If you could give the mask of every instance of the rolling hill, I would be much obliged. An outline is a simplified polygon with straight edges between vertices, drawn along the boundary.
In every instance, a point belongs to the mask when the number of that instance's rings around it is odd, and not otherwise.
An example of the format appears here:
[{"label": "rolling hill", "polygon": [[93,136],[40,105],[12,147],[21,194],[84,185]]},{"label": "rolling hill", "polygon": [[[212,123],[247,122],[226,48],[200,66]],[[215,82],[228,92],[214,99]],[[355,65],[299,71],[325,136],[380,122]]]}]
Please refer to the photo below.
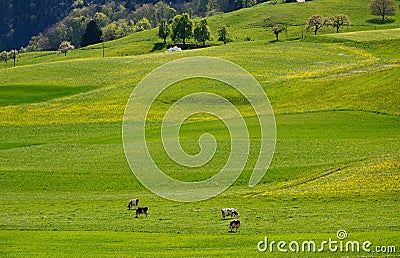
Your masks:
[{"label": "rolling hill", "polygon": [[[138,33],[105,44],[106,57],[102,59],[102,45],[96,45],[70,52],[66,57],[50,52],[27,53],[21,55],[16,68],[9,64],[1,64],[0,73],[0,177],[0,255],[8,257],[27,256],[56,257],[87,256],[232,256],[239,257],[268,255],[257,250],[257,243],[267,237],[275,241],[315,241],[319,243],[330,238],[337,240],[336,232],[346,229],[349,241],[371,241],[376,246],[398,246],[400,238],[398,221],[400,140],[399,99],[399,29],[382,29],[375,31],[366,31],[371,17],[363,12],[364,1],[320,0],[298,4],[272,5],[264,4],[208,19],[213,32],[222,22],[230,27],[234,41],[225,45],[214,42],[212,47],[165,54],[164,49],[151,50],[160,42],[154,30]],[[189,153],[199,153],[198,136],[211,131],[222,150],[209,164],[195,168],[187,168],[170,161],[161,144],[160,123],[167,109],[175,103],[178,96],[198,91],[211,92],[225,97],[241,111],[251,135],[250,157],[242,174],[229,189],[220,195],[202,202],[182,203],[166,200],[148,191],[132,173],[126,160],[122,143],[122,123],[126,104],[133,89],[152,70],[171,61],[194,56],[208,56],[222,58],[240,65],[257,79],[267,95],[274,110],[277,129],[276,150],[270,167],[260,184],[252,188],[247,186],[256,159],[261,137],[256,115],[239,93],[221,82],[198,78],[184,80],[171,86],[154,104],[146,131],[149,149],[155,160],[171,177],[185,181],[196,181],[206,179],[216,174],[226,161],[230,140],[225,125],[213,116],[198,116],[184,123],[180,133],[183,148]],[[324,15],[347,12],[355,25],[348,33],[326,34],[296,40],[298,29],[304,18],[317,11]],[[291,25],[287,40],[272,43],[273,34],[267,31],[260,22],[277,14]],[[221,220],[220,208],[233,207],[238,209],[242,225],[239,233],[229,233],[229,220]],[[135,213],[126,209],[127,201],[138,196],[141,205],[149,207],[149,216],[135,219]],[[332,252],[326,249],[319,253],[305,252],[299,256],[333,257],[371,255],[366,252]],[[297,252],[278,253],[275,248],[273,255],[281,257],[299,257]],[[244,36],[251,36],[255,41],[243,41]],[[386,252],[386,256],[396,257],[397,253]]]}]

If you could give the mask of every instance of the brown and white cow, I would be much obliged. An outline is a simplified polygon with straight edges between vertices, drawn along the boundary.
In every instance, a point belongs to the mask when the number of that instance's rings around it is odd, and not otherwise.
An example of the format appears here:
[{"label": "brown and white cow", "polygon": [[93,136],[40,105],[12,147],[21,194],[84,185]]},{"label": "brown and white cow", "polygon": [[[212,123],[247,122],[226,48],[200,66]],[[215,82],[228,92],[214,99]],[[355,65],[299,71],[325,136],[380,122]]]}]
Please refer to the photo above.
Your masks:
[{"label": "brown and white cow", "polygon": [[136,218],[138,218],[140,214],[145,214],[147,218],[148,212],[148,207],[138,207],[136,210]]},{"label": "brown and white cow", "polygon": [[133,206],[136,207],[138,206],[139,200],[140,199],[135,198],[137,199],[131,199],[129,202],[127,208],[128,206],[128,210],[130,210]]},{"label": "brown and white cow", "polygon": [[236,219],[232,220],[230,222],[230,230],[232,233],[234,228],[236,232],[238,229],[240,232],[240,220]]}]

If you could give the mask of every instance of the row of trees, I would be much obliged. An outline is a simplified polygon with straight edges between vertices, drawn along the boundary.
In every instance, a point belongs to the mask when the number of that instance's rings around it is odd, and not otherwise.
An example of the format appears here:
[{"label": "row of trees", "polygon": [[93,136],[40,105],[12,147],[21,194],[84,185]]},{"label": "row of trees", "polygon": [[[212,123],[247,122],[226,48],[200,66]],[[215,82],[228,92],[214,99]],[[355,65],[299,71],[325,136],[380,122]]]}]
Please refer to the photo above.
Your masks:
[{"label": "row of trees", "polygon": [[[185,13],[180,15],[176,15],[173,19],[169,21],[163,19],[159,24],[158,36],[163,39],[165,45],[166,43],[166,39],[170,36],[175,45],[178,42],[182,42],[183,45],[185,45],[187,40],[193,37],[198,42],[205,46],[205,42],[212,39],[211,36],[211,32],[206,19],[203,19],[199,21],[193,22],[190,17],[189,13]],[[218,41],[223,41],[225,45],[229,40],[228,35],[228,31],[225,26],[221,26],[218,32]]]},{"label": "row of trees", "polygon": [[321,15],[314,15],[308,18],[307,21],[307,30],[308,30],[312,29],[315,35],[316,35],[319,30],[323,27],[331,27],[335,28],[337,33],[339,33],[339,29],[350,25],[350,21],[348,16],[343,14],[338,14],[333,16],[325,17]]},{"label": "row of trees", "polygon": [[[325,17],[321,15],[314,15],[308,18],[307,21],[307,30],[313,30],[314,34],[316,35],[319,30],[323,27],[331,27],[335,28],[336,32],[339,33],[339,29],[350,25],[350,21],[348,16],[343,14],[338,14],[333,16]],[[274,33],[276,37],[276,41],[280,40],[279,39],[279,34],[287,30],[287,29],[286,25],[280,24],[274,24],[271,29],[273,33]]]},{"label": "row of trees", "polygon": [[14,65],[15,67],[16,60],[19,53],[19,51],[17,50],[13,50],[9,51],[4,51],[0,52],[0,62],[4,62],[3,61],[7,63],[8,60],[12,60],[14,61]]},{"label": "row of trees", "polygon": [[[5,62],[6,64],[9,60],[13,60],[14,61],[14,65],[15,67],[16,63],[18,57],[20,53],[24,53],[26,50],[25,48],[21,47],[20,50],[13,49],[13,50],[8,51],[4,51],[0,52],[0,62]],[[67,52],[71,51],[71,50],[75,49],[75,46],[68,41],[64,41],[62,42],[61,42],[58,48],[58,53],[60,54],[64,54],[66,57]]]},{"label": "row of trees", "polygon": [[[307,19],[307,29],[313,29],[315,36],[319,30],[323,27],[331,27],[335,28],[337,33],[339,33],[339,29],[350,25],[349,17],[343,14],[339,14],[333,16],[325,17],[321,15],[313,15]],[[394,0],[372,0],[369,5],[369,9],[371,14],[381,16],[383,22],[384,20],[385,22],[386,16],[392,16],[396,14],[396,5]]]},{"label": "row of trees", "polygon": [[[189,14],[185,13],[181,15],[177,15],[169,21],[165,20],[166,19],[160,21],[159,26],[158,36],[164,40],[164,44],[166,44],[166,39],[170,36],[172,41],[176,44],[181,41],[184,46],[186,44],[188,39],[192,38],[192,37],[204,47],[207,40],[211,40],[211,32],[206,19],[195,22],[190,18]],[[70,41],[64,41],[60,43],[58,49],[58,53],[66,55],[71,50],[75,49],[75,47]],[[225,26],[221,26],[218,32],[219,37],[218,38],[219,41],[223,41],[225,45],[229,41],[230,41],[227,28]],[[85,36],[82,38],[90,38],[89,36]],[[83,35],[89,34],[88,32]],[[99,37],[98,33],[96,36]],[[88,28],[90,27],[88,24]]]}]

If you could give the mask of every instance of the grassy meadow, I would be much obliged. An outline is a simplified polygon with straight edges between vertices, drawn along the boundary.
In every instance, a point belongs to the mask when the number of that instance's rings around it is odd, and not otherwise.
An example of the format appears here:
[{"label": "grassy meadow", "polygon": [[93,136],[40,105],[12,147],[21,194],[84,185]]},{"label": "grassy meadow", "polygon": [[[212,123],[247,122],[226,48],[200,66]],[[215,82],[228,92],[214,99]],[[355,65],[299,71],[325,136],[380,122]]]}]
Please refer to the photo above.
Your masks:
[{"label": "grassy meadow", "polygon": [[[389,17],[394,21],[386,25],[374,24],[374,17],[368,14],[365,1],[320,0],[301,4],[270,5],[266,4],[208,18],[213,32],[223,22],[231,29],[234,42],[224,45],[213,41],[212,47],[166,54],[159,48],[155,30],[133,34],[123,39],[105,43],[105,58],[102,58],[102,44],[72,51],[65,56],[49,52],[26,53],[21,55],[15,69],[10,62],[0,64],[0,257],[204,257],[397,257],[400,252],[399,202],[400,198],[400,102],[399,83],[400,65],[398,17]],[[197,168],[185,168],[170,161],[161,144],[160,123],[166,110],[181,96],[192,92],[205,91],[223,96],[234,104],[244,117],[251,136],[250,158],[243,172],[231,187],[220,195],[201,202],[182,203],[166,200],[148,191],[133,175],[126,160],[122,142],[122,122],[126,104],[136,84],[154,69],[170,61],[192,56],[209,56],[222,58],[240,65],[257,79],[268,96],[275,113],[277,136],[275,153],[269,169],[260,183],[250,189],[248,182],[255,162],[260,140],[259,127],[254,112],[239,93],[221,82],[198,78],[185,80],[173,85],[156,100],[150,114],[146,140],[155,161],[171,177],[185,181],[200,181],[215,175],[225,163],[229,154],[230,139],[225,125],[210,115],[199,116],[185,122],[180,131],[181,146],[189,153],[199,153],[198,137],[206,132],[212,133],[218,141],[218,153],[209,163]],[[372,241],[371,252],[332,252],[326,247],[323,252],[283,253],[276,251],[259,252],[256,245],[267,237],[271,241],[314,241],[318,243],[332,239],[337,241],[337,230],[347,230],[348,236],[344,241]],[[310,34],[300,40],[299,32],[306,18],[317,12],[324,15],[348,13],[353,25],[343,33],[324,32],[315,37]],[[290,24],[287,41],[270,42],[275,36],[260,24],[267,19],[282,19]],[[234,206],[239,212],[242,225],[239,232],[229,233],[229,219],[221,219],[220,209]],[[135,218],[135,212],[127,210],[128,200],[138,197],[140,206],[149,206],[149,216]],[[395,246],[396,252],[377,253],[376,246]],[[243,41],[250,34],[254,41]]]}]

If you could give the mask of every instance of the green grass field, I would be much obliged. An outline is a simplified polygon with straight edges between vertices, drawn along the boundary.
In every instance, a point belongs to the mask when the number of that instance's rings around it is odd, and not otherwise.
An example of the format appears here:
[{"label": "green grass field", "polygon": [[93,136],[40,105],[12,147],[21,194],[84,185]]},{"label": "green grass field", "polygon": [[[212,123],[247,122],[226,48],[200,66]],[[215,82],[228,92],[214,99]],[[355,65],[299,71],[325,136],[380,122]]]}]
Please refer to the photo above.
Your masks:
[{"label": "green grass field", "polygon": [[[228,24],[238,39],[250,34],[256,40],[248,42],[238,40],[226,45],[175,53],[151,52],[158,40],[154,30],[136,34],[106,44],[106,57],[102,58],[100,45],[72,51],[66,57],[49,52],[22,54],[15,69],[9,64],[0,64],[0,257],[172,257],[348,257],[398,257],[400,250],[399,200],[400,172],[400,98],[399,87],[400,61],[398,29],[365,31],[364,24],[373,17],[361,11],[365,1],[354,1],[354,6],[337,0],[311,1],[303,5],[292,4],[271,6],[266,4],[210,18],[210,26],[216,28],[222,21]],[[259,147],[260,135],[254,112],[240,94],[225,84],[207,79],[189,79],[173,85],[157,99],[149,117],[151,122],[145,134],[154,159],[170,176],[185,181],[196,181],[208,178],[219,171],[227,159],[230,142],[226,127],[212,116],[199,116],[188,120],[182,127],[180,136],[184,150],[193,154],[199,151],[198,136],[209,131],[217,138],[219,151],[210,163],[198,168],[183,168],[169,160],[161,145],[160,124],[164,113],[179,97],[192,92],[205,91],[225,96],[241,111],[251,135],[250,157],[244,171],[232,186],[220,195],[201,202],[181,203],[167,200],[155,195],[142,186],[131,171],[125,157],[122,141],[122,123],[125,106],[134,87],[150,71],[170,61],[193,56],[209,56],[227,59],[243,67],[260,82],[274,109],[277,128],[276,150],[270,167],[262,181],[254,187],[247,187]],[[271,16],[278,9],[294,27],[315,11],[325,15],[350,11],[355,25],[350,33],[328,34],[301,40],[286,40],[271,44],[257,25],[250,27],[258,18]],[[369,252],[330,252],[326,245],[323,252],[278,252],[276,244],[280,241],[314,241],[319,244],[330,239],[337,240],[337,230],[347,230],[348,236],[344,241],[372,242]],[[240,214],[241,232],[229,233],[229,219],[221,219],[220,209],[234,206]],[[140,198],[140,205],[149,206],[149,216],[137,218],[126,206],[130,198]],[[266,237],[276,243],[273,251],[259,252],[256,245]],[[395,248],[378,254],[377,246]]]}]

